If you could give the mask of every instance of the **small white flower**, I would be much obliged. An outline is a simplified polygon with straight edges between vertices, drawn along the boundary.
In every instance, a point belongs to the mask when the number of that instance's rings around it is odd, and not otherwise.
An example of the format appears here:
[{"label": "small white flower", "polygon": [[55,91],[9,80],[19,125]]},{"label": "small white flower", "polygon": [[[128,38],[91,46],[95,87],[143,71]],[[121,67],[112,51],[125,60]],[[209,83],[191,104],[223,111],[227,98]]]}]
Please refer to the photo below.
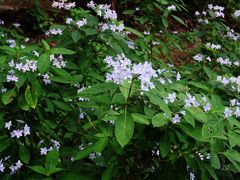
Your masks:
[{"label": "small white flower", "polygon": [[21,137],[23,133],[23,130],[15,130],[10,133],[11,135],[11,137],[16,137],[17,139]]},{"label": "small white flower", "polygon": [[178,71],[177,73],[176,80],[179,81],[180,81],[181,77],[181,75]]},{"label": "small white flower", "polygon": [[30,135],[30,127],[26,124],[25,124],[23,132],[24,136]]},{"label": "small white flower", "polygon": [[167,99],[168,100],[172,103],[176,100],[176,93],[169,93]]},{"label": "small white flower", "polygon": [[48,152],[48,150],[45,146],[44,148],[40,148],[40,155],[46,155]]},{"label": "small white flower", "polygon": [[172,6],[168,6],[167,9],[170,11],[176,11],[177,10],[175,5],[170,5]]},{"label": "small white flower", "polygon": [[0,171],[3,172],[5,168],[2,162],[2,158],[0,161]]},{"label": "small white flower", "polygon": [[208,103],[207,104],[203,106],[204,111],[207,112],[211,110],[211,105],[212,104]]},{"label": "small white flower", "polygon": [[10,130],[11,126],[12,126],[12,122],[10,121],[5,123],[5,128],[9,130]]},{"label": "small white flower", "polygon": [[233,111],[227,107],[226,106],[224,112],[225,118],[231,117],[233,113]]},{"label": "small white flower", "polygon": [[172,122],[175,124],[180,122],[181,118],[177,113],[172,119]]}]

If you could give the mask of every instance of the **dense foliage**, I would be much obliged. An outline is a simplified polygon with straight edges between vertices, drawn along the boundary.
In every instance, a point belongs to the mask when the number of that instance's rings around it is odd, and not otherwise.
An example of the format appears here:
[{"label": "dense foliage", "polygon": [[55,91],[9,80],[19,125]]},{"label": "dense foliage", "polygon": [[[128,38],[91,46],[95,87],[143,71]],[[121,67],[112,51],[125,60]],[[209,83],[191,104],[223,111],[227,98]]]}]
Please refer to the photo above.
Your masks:
[{"label": "dense foliage", "polygon": [[[4,21],[0,20],[0,119],[0,179],[61,179],[65,180],[84,179],[160,179],[227,179],[235,179],[240,171],[240,78],[239,74],[240,60],[240,35],[227,25],[224,12],[224,7],[208,3],[204,9],[200,9],[194,13],[191,26],[181,13],[188,13],[188,6],[182,1],[155,0],[157,1],[143,1],[139,6],[124,10],[122,14],[131,27],[126,27],[109,4],[96,4],[92,1],[86,4],[87,9],[76,8],[74,2],[54,1],[51,7],[68,13],[63,24],[53,24],[46,33],[46,37],[37,42],[25,37],[20,24],[16,23],[11,26],[5,26]],[[240,11],[235,9],[231,20],[239,22]]]}]

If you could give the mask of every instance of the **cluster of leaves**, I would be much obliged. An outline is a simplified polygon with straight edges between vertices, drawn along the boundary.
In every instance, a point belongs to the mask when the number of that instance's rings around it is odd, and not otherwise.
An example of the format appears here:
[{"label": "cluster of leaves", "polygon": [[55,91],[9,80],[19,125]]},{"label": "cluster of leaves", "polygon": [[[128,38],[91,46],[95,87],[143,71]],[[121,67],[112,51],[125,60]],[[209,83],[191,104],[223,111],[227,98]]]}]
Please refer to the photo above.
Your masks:
[{"label": "cluster of leaves", "polygon": [[[158,8],[163,14],[153,17],[161,20],[160,26],[163,31],[160,36],[153,33],[147,34],[126,26],[123,32],[116,32],[110,29],[102,31],[99,24],[105,21],[102,17],[98,17],[92,10],[85,10],[80,8],[71,10],[71,17],[73,22],[85,19],[88,24],[78,27],[73,23],[51,26],[50,31],[59,30],[61,35],[52,36],[37,43],[26,42],[26,39],[15,31],[0,26],[0,85],[1,89],[0,102],[0,174],[3,179],[10,179],[16,177],[20,179],[95,179],[99,176],[103,179],[156,179],[161,176],[167,179],[184,179],[198,177],[202,179],[219,178],[233,179],[240,170],[240,130],[239,115],[228,116],[225,108],[237,108],[229,106],[232,99],[238,102],[240,95],[231,86],[222,84],[217,80],[217,76],[238,76],[239,66],[227,66],[214,60],[219,57],[229,58],[233,64],[239,56],[239,41],[233,40],[226,36],[228,30],[223,21],[219,20],[210,13],[209,24],[199,24],[194,31],[175,34],[168,31],[168,17],[170,16],[184,26],[184,21],[178,17],[171,14],[165,7],[172,5],[168,1],[160,0],[155,2],[149,1],[142,12],[151,10],[153,6]],[[106,73],[111,71],[104,62],[105,57],[110,56],[114,57],[123,53],[135,63],[151,61],[153,68],[160,71],[160,77],[152,79],[155,87],[146,92],[140,89],[139,80],[135,76],[118,85],[111,82],[106,82],[105,77]],[[211,62],[204,60],[198,63],[191,58],[191,62],[176,67],[166,62],[177,62],[173,58],[175,48],[182,52],[186,42],[193,42],[197,44],[195,49],[191,56],[201,53],[212,58]],[[24,123],[30,127],[30,135],[17,137],[13,135],[13,129],[18,130],[22,129]],[[26,64],[29,59],[37,64],[36,70],[27,70],[17,69],[16,64]],[[157,19],[142,16],[136,20],[143,24],[151,19],[150,24]],[[55,58],[61,55],[59,62],[64,60],[65,65],[61,67],[54,65],[53,54]],[[208,42],[222,45],[220,51],[206,46]],[[23,165],[19,170],[9,168],[19,159]],[[178,0],[177,8],[184,8],[183,2]],[[135,36],[134,42],[127,36],[128,32]],[[17,80],[8,79],[8,75],[17,76]],[[119,25],[122,21],[114,20],[112,24]],[[131,14],[133,11],[125,11],[124,14]],[[14,42],[8,39],[16,38]],[[169,97],[175,93],[175,98]],[[53,48],[48,44],[54,44]],[[12,125],[7,124],[11,121]]]}]

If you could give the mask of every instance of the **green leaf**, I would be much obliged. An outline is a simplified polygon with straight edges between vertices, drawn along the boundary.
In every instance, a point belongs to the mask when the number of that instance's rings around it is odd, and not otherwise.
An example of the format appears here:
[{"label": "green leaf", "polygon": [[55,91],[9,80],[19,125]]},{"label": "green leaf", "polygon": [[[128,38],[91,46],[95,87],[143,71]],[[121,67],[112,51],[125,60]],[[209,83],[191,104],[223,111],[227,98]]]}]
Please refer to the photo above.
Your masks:
[{"label": "green leaf", "polygon": [[106,137],[101,137],[103,138],[99,138],[99,139],[94,145],[94,151],[96,152],[100,152],[107,146],[108,142],[108,138]]},{"label": "green leaf", "polygon": [[151,91],[145,93],[149,98],[151,103],[152,103],[159,106],[161,110],[165,113],[167,118],[171,118],[171,112],[168,106],[162,99],[159,95],[154,92],[149,92]]},{"label": "green leaf", "polygon": [[224,154],[234,166],[239,173],[240,171],[240,163],[239,165],[240,161],[240,154],[239,152],[232,149],[228,149],[225,153],[224,151]]},{"label": "green leaf", "polygon": [[125,98],[125,100],[126,100],[134,94],[135,87],[134,84],[132,84],[131,80],[129,83],[129,80],[125,80],[121,86],[120,85],[120,90],[122,94]]},{"label": "green leaf", "polygon": [[134,122],[136,122],[142,124],[149,125],[150,123],[147,116],[137,113],[132,113],[131,115],[133,118]]},{"label": "green leaf", "polygon": [[163,158],[169,153],[170,149],[170,142],[169,138],[168,133],[166,133],[161,137],[160,142],[160,151]]},{"label": "green leaf", "polygon": [[165,28],[168,28],[169,24],[167,19],[166,18],[162,18],[162,22]]},{"label": "green leaf", "polygon": [[111,82],[107,83],[101,83],[94,85],[89,88],[84,89],[84,90],[79,93],[78,92],[78,97],[83,97],[87,96],[88,97],[99,93],[103,93],[111,91],[115,91],[117,89],[117,85],[113,83],[109,83]]},{"label": "green leaf", "polygon": [[10,89],[12,90],[9,90],[2,95],[2,101],[4,105],[6,105],[12,102],[15,96],[16,96],[16,92],[15,89]]},{"label": "green leaf", "polygon": [[54,173],[54,169],[55,169],[59,162],[59,152],[55,149],[54,149],[49,152],[48,153],[46,156],[45,163],[45,167],[49,172],[50,174]]},{"label": "green leaf", "polygon": [[27,164],[28,164],[28,163],[30,160],[30,154],[26,146],[24,145],[20,145],[19,152],[19,156],[22,161]]},{"label": "green leaf", "polygon": [[112,179],[115,167],[115,163],[111,163],[103,173],[101,179],[102,180],[111,180]]},{"label": "green leaf", "polygon": [[50,66],[50,58],[49,54],[43,54],[39,57],[38,62],[38,69],[40,72],[41,73],[45,73],[48,69]]},{"label": "green leaf", "polygon": [[78,153],[77,154],[74,158],[74,160],[79,160],[84,158],[88,156],[95,151],[95,149],[94,145],[90,145],[86,147]]},{"label": "green leaf", "polygon": [[133,135],[134,129],[134,122],[131,115],[126,112],[120,115],[119,115],[116,121],[115,128],[115,135],[117,140],[122,147],[123,147],[129,142]]},{"label": "green leaf", "polygon": [[160,114],[155,114],[157,115],[153,116],[152,121],[153,127],[160,127],[168,124],[169,121],[166,117],[165,115],[164,117],[164,113],[158,113]]},{"label": "green leaf", "polygon": [[236,145],[240,146],[240,135],[232,131],[231,131],[227,134],[228,136],[228,137],[231,148],[235,147]]},{"label": "green leaf", "polygon": [[211,167],[218,169],[220,169],[221,166],[220,161],[217,154],[215,153],[211,153]]},{"label": "green leaf", "polygon": [[36,172],[44,175],[48,175],[48,170],[41,166],[26,166]]},{"label": "green leaf", "polygon": [[67,111],[72,111],[72,108],[65,103],[61,101],[55,100],[53,100],[52,103],[57,107],[62,110]]},{"label": "green leaf", "polygon": [[0,153],[3,151],[10,145],[11,139],[7,137],[4,137],[0,139]]},{"label": "green leaf", "polygon": [[71,34],[71,36],[74,42],[77,43],[81,37],[81,34],[77,31],[73,31]]},{"label": "green leaf", "polygon": [[34,89],[29,86],[28,86],[26,90],[25,91],[25,98],[26,102],[30,107],[35,108],[37,104],[38,100],[37,92],[34,90],[36,89]]},{"label": "green leaf", "polygon": [[144,38],[144,35],[140,32],[135,29],[129,27],[125,27],[125,28],[127,31],[132,33],[142,38]]},{"label": "green leaf", "polygon": [[63,48],[54,48],[50,50],[50,53],[53,54],[64,54],[71,55],[77,53],[69,49]]},{"label": "green leaf", "polygon": [[50,48],[49,44],[44,40],[42,40],[42,44],[43,43],[45,48],[47,49],[45,50],[49,50]]},{"label": "green leaf", "polygon": [[201,122],[204,122],[208,120],[211,120],[212,118],[211,116],[204,112],[199,108],[195,108],[191,107],[190,108],[186,108],[187,111],[195,118]]},{"label": "green leaf", "polygon": [[123,14],[128,15],[130,15],[135,13],[135,10],[129,9],[130,10],[125,10],[121,13]]},{"label": "green leaf", "polygon": [[172,15],[173,18],[181,24],[185,26],[186,25],[184,21],[180,18],[174,15]]}]

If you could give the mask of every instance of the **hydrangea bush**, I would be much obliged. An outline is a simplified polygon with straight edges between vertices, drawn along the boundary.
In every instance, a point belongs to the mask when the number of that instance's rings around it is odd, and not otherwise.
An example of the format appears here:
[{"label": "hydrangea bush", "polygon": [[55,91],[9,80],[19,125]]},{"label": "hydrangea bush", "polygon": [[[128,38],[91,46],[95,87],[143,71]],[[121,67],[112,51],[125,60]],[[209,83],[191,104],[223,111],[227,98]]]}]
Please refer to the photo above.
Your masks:
[{"label": "hydrangea bush", "polygon": [[[75,2],[53,1],[53,8],[69,11],[64,23],[59,25],[53,25],[46,33],[46,38],[35,44],[21,32],[21,26],[17,23],[12,30],[4,26],[4,21],[0,20],[0,73],[0,174],[2,179],[100,179],[157,179],[161,177],[165,179],[234,179],[240,171],[240,154],[239,150],[240,140],[240,93],[239,59],[240,35],[225,24],[224,7],[210,4],[204,9],[194,12],[197,24],[194,30],[186,32],[171,32],[167,24],[167,16],[175,17],[176,23],[185,24],[184,20],[170,14],[184,7],[181,0],[177,5],[162,0],[159,6],[166,10],[160,35],[155,33],[156,29],[148,29],[145,33],[125,26],[111,6],[106,4],[97,4],[91,1],[87,4],[88,9],[76,8]],[[188,54],[190,61],[183,61],[175,55],[176,49],[185,52],[186,43],[195,43],[194,47]],[[234,19],[239,17],[239,10],[233,14]]]}]

